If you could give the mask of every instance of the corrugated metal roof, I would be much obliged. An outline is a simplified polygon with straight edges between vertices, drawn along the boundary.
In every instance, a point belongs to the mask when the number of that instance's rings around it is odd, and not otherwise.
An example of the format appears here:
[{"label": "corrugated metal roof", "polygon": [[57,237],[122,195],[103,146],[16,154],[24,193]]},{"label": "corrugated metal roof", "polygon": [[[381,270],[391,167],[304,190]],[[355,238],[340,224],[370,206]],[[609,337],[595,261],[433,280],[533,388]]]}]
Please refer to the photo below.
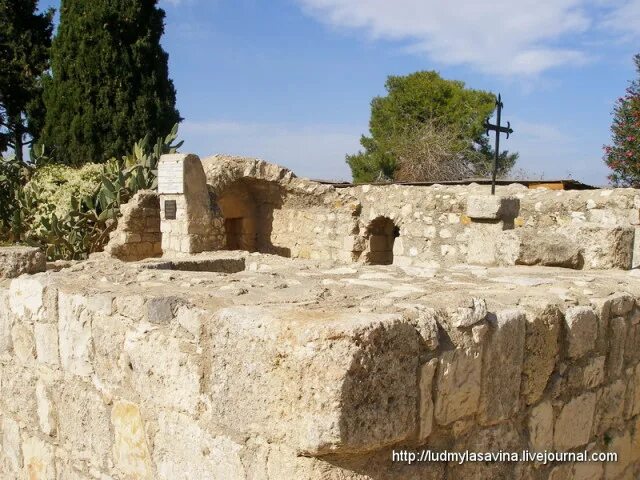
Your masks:
[{"label": "corrugated metal roof", "polygon": [[[501,179],[496,181],[496,185],[520,184],[530,188],[537,188],[544,187],[568,190],[588,190],[600,188],[571,179],[549,180],[527,180]],[[430,186],[438,184],[443,185],[469,185],[474,183],[482,185],[490,185],[492,180],[481,178],[483,179],[472,178],[457,181],[425,182],[379,182],[355,184],[348,182],[340,182],[325,180],[313,180],[316,182],[333,186],[337,188],[345,188],[358,185],[378,185],[376,186],[391,185],[424,186]]]}]

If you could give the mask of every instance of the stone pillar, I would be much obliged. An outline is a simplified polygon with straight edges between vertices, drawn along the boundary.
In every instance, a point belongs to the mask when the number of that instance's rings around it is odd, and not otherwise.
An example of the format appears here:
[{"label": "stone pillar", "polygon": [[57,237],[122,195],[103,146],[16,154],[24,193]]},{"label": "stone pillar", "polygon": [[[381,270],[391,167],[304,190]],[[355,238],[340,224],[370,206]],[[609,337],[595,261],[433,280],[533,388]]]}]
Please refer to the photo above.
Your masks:
[{"label": "stone pillar", "polygon": [[221,249],[224,241],[223,223],[216,205],[212,205],[206,182],[206,178],[199,156],[191,154],[162,155],[158,167],[158,191],[160,198],[162,242],[163,254],[191,254]]},{"label": "stone pillar", "polygon": [[508,264],[515,264],[515,258],[518,254],[518,239],[513,233],[515,218],[519,215],[520,202],[518,198],[493,195],[473,195],[468,198],[466,215],[470,220],[470,226],[467,259],[468,263],[485,265]]}]

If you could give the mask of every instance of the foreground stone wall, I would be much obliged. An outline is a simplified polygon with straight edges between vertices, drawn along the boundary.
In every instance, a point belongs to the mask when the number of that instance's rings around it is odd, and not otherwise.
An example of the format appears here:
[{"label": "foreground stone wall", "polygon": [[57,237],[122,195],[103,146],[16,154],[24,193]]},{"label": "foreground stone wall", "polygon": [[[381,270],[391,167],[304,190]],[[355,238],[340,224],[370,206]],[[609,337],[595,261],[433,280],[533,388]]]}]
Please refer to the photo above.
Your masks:
[{"label": "foreground stone wall", "polygon": [[[94,285],[78,284],[78,278],[101,271],[101,265],[79,265],[73,270],[24,277],[0,284],[0,368],[1,478],[58,479],[318,479],[353,480],[376,479],[629,479],[640,474],[640,292],[635,281],[604,298],[584,287],[582,301],[553,301],[550,292],[511,299],[513,306],[470,296],[467,290],[430,302],[399,301],[418,288],[420,277],[403,280],[404,290],[388,289],[397,300],[359,309],[343,306],[286,305],[295,298],[266,267],[263,276],[214,276],[206,282],[175,273],[162,277],[139,270],[120,271],[112,278],[136,277],[125,289],[109,281]],[[524,449],[570,451],[616,451],[621,457],[617,463],[562,464],[472,463],[461,465],[441,463],[406,465],[390,462],[393,448],[516,452]],[[317,282],[323,299],[334,281],[340,294],[351,284],[375,290],[393,270],[339,280]],[[275,283],[270,295],[256,294],[272,305],[258,306],[247,290],[228,288],[233,285]],[[607,291],[620,281],[599,277],[590,287]],[[318,286],[302,283],[300,292],[314,292]],[[249,296],[242,306],[232,299]],[[273,303],[284,287],[279,305]],[[324,273],[342,278],[339,271]]]}]

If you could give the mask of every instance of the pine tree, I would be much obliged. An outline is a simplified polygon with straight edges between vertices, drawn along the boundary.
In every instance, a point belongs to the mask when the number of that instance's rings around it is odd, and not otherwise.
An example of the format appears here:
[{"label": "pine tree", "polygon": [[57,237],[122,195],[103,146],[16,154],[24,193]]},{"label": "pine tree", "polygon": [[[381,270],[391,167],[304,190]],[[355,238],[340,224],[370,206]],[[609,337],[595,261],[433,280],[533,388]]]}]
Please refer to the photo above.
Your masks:
[{"label": "pine tree", "polygon": [[164,11],[157,7],[157,0],[61,0],[59,29],[52,46],[52,76],[45,86],[46,117],[41,142],[61,162],[76,166],[91,161],[104,161],[111,157],[122,155],[138,139],[150,133],[153,138],[167,134],[175,123],[181,120],[175,107],[176,95],[174,86],[168,75],[168,56],[159,43],[164,30]]},{"label": "pine tree", "polygon": [[604,161],[612,171],[608,178],[614,186],[640,188],[640,53],[633,58],[639,78],[632,82],[626,91],[625,95],[617,100],[613,113],[614,117],[611,128],[612,136],[612,144],[604,147]]},{"label": "pine tree", "polygon": [[0,0],[0,154],[9,147],[14,150],[17,160],[22,162],[22,151],[25,144],[31,143],[33,137],[38,135],[43,115],[42,106],[42,78],[49,65],[49,51],[51,44],[53,10],[50,9],[43,13],[37,13],[37,0]]},{"label": "pine tree", "polygon": [[[489,92],[466,88],[464,82],[444,79],[436,71],[421,71],[405,76],[389,76],[386,82],[387,95],[374,98],[371,103],[370,136],[361,136],[361,144],[364,150],[346,157],[355,182],[369,182],[383,180],[402,179],[397,176],[399,164],[399,148],[407,153],[403,147],[419,130],[435,126],[447,132],[454,131],[459,137],[458,148],[448,156],[457,156],[471,165],[470,175],[483,176],[490,172],[494,154],[483,126],[485,120],[489,119],[495,109],[495,96]],[[499,173],[504,174],[512,168],[519,154],[502,151],[500,157]],[[453,178],[437,178],[437,180],[453,180]],[[424,158],[415,160],[423,164]],[[422,180],[434,180],[429,177]]]}]

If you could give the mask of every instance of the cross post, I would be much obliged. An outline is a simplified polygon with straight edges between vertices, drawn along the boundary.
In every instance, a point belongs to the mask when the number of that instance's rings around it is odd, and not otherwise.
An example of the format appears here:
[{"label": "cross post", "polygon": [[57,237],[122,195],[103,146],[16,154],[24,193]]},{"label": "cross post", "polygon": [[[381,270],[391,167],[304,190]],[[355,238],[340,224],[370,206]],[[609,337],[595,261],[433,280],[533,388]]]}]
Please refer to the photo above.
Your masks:
[{"label": "cross post", "polygon": [[495,131],[495,155],[493,163],[491,195],[495,195],[495,186],[497,174],[500,152],[500,133],[506,133],[508,139],[513,130],[508,121],[506,127],[501,125],[501,117],[503,105],[500,93],[496,99],[497,115],[497,121],[495,125],[488,122],[485,122],[484,126],[489,136],[490,131]]}]

